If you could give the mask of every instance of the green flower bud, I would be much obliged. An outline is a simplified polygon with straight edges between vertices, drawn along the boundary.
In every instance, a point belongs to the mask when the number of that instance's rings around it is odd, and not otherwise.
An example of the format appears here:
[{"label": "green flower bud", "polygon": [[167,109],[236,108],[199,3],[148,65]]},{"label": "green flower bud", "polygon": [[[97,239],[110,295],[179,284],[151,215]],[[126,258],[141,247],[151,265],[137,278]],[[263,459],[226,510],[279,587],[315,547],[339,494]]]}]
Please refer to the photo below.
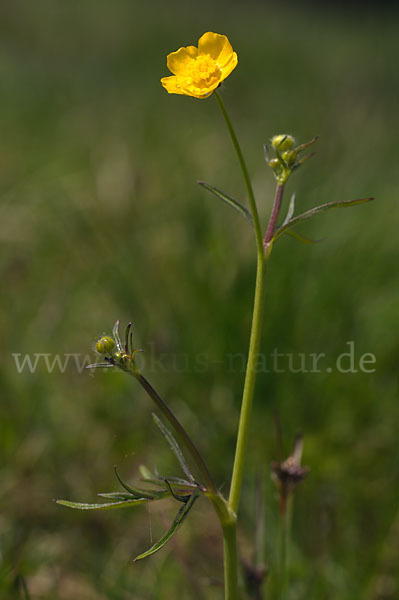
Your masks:
[{"label": "green flower bud", "polygon": [[286,164],[290,166],[294,164],[295,161],[297,156],[297,152],[294,150],[288,150],[284,152],[283,151],[282,157]]},{"label": "green flower bud", "polygon": [[274,136],[271,141],[274,148],[275,149],[281,152],[288,150],[289,150],[294,146],[295,142],[294,138],[292,136],[284,134],[280,134],[275,136]]},{"label": "green flower bud", "polygon": [[104,336],[98,340],[95,346],[96,351],[100,354],[110,354],[115,346],[115,342],[114,341],[110,336]]},{"label": "green flower bud", "polygon": [[272,159],[268,162],[270,163],[268,163],[271,168],[275,170],[281,166],[279,159],[275,158]]},{"label": "green flower bud", "polygon": [[117,365],[120,366],[126,366],[131,360],[131,356],[125,352],[123,351],[119,351],[114,354],[114,359]]}]

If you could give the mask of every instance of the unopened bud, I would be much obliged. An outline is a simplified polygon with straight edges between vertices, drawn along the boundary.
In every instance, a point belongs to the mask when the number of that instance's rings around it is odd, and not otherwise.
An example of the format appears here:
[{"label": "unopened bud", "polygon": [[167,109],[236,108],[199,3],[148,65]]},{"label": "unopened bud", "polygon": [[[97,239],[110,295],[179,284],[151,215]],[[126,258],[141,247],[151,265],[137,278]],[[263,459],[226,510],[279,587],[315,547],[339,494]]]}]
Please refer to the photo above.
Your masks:
[{"label": "unopened bud", "polygon": [[100,354],[110,354],[115,346],[115,342],[114,341],[110,336],[104,336],[98,340],[95,346],[96,351]]},{"label": "unopened bud", "polygon": [[285,162],[288,166],[291,166],[295,161],[297,156],[297,152],[294,150],[288,150],[284,152],[283,151],[282,157]]},{"label": "unopened bud", "polygon": [[270,160],[268,164],[273,169],[277,169],[280,165],[281,167],[280,161],[276,158],[274,158]]},{"label": "unopened bud", "polygon": [[281,152],[288,150],[290,150],[294,145],[295,141],[293,137],[289,135],[284,134],[280,134],[275,136],[274,136],[271,141],[272,141],[273,148]]}]

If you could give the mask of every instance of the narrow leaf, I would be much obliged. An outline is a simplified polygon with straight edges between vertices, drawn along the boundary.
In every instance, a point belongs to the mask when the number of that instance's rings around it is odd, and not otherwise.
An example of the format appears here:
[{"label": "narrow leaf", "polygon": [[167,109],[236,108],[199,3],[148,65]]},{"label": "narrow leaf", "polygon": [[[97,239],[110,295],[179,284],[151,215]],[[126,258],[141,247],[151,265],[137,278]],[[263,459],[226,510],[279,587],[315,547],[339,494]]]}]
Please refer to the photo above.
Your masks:
[{"label": "narrow leaf", "polygon": [[305,156],[293,165],[292,170],[294,170],[298,168],[302,165],[307,161],[313,157],[317,153],[313,152]]},{"label": "narrow leaf", "polygon": [[158,426],[169,445],[172,451],[175,455],[178,461],[184,472],[190,481],[194,483],[194,478],[192,475],[186,462],[183,454],[179,446],[171,432],[167,428],[157,416],[154,412],[152,415],[155,423]]},{"label": "narrow leaf", "polygon": [[129,492],[133,497],[138,498],[146,498],[152,500],[161,492],[152,493],[152,491],[148,491],[140,489],[135,488],[123,481],[118,472],[116,465],[114,468],[116,476],[119,482],[125,490]]},{"label": "narrow leaf", "polygon": [[142,479],[150,481],[154,479],[154,476],[148,468],[144,465],[140,465],[139,469]]},{"label": "narrow leaf", "polygon": [[107,493],[98,493],[97,495],[104,498],[123,501],[126,500],[131,500],[133,499],[131,494],[122,492],[111,492]]},{"label": "narrow leaf", "polygon": [[311,140],[296,147],[296,149],[295,149],[297,153],[301,152],[309,147],[319,140],[319,136],[316,136]]},{"label": "narrow leaf", "polygon": [[185,504],[181,507],[176,516],[174,520],[170,529],[163,535],[161,539],[156,542],[150,549],[143,553],[137,556],[134,560],[134,562],[140,560],[149,556],[153,554],[162,548],[173,536],[177,531],[190,511],[199,495],[195,493],[193,493]]},{"label": "narrow leaf", "polygon": [[286,217],[282,225],[283,226],[290,221],[293,216],[295,208],[295,204],[296,196],[295,192],[294,192],[291,197],[287,213]]},{"label": "narrow leaf", "polygon": [[139,498],[135,498],[135,499],[120,501],[109,503],[93,504],[74,502],[63,500],[56,500],[56,503],[70,508],[82,510],[101,510],[117,508],[122,508],[132,506],[136,506],[148,501],[147,499]]},{"label": "narrow leaf", "polygon": [[139,468],[142,478],[142,480],[148,483],[159,486],[164,488],[165,484],[165,480],[167,479],[169,484],[178,491],[191,490],[198,490],[199,488],[197,482],[190,482],[185,480],[181,478],[169,477],[165,478],[157,473],[152,473],[148,468],[143,465],[142,464]]},{"label": "narrow leaf", "polygon": [[198,181],[199,185],[200,185],[212,193],[223,201],[228,204],[234,208],[253,226],[253,219],[251,214],[249,210],[238,201],[233,198],[224,192],[214,186],[202,181]]},{"label": "narrow leaf", "polygon": [[184,495],[176,493],[173,489],[171,485],[167,479],[165,479],[165,482],[167,485],[171,495],[177,500],[184,503],[184,504],[188,501],[190,494],[185,493]]},{"label": "narrow leaf", "polygon": [[298,241],[307,244],[313,244],[318,243],[322,240],[313,240],[297,232],[298,231],[288,229],[283,233],[292,237]]},{"label": "narrow leaf", "polygon": [[116,343],[117,348],[118,352],[123,352],[124,350],[120,337],[119,332],[119,325],[120,323],[119,318],[115,323],[115,324],[113,328],[113,337]]},{"label": "narrow leaf", "polygon": [[313,208],[291,219],[286,223],[279,228],[277,230],[274,236],[274,240],[287,230],[290,229],[298,224],[303,221],[311,218],[317,214],[321,213],[334,208],[345,208],[356,205],[365,203],[374,200],[374,198],[371,197],[367,198],[359,199],[347,201],[340,201],[330,202]]}]

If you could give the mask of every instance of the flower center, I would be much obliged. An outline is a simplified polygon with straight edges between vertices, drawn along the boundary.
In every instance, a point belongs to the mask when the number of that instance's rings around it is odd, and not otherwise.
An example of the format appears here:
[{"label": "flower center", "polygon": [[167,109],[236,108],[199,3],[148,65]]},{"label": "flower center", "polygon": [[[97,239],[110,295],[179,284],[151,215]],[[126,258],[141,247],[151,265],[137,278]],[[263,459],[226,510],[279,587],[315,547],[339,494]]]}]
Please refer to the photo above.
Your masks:
[{"label": "flower center", "polygon": [[218,63],[207,54],[205,55],[199,55],[187,65],[187,84],[196,88],[199,93],[208,88],[220,80],[221,74],[221,70]]}]

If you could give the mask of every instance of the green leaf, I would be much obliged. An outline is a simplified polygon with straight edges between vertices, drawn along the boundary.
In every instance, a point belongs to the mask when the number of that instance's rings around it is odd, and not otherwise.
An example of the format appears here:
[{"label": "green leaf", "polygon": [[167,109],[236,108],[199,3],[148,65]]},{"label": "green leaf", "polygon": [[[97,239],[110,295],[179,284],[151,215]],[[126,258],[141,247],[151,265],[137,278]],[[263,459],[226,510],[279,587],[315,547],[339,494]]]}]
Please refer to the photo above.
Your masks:
[{"label": "green leaf", "polygon": [[159,486],[164,488],[166,479],[171,486],[176,489],[177,492],[181,492],[193,490],[199,490],[197,482],[190,482],[185,480],[185,479],[173,477],[163,477],[156,473],[152,473],[148,468],[143,465],[142,464],[139,468],[142,478],[142,480],[148,483]]},{"label": "green leaf", "polygon": [[140,473],[143,480],[147,480],[149,481],[154,480],[154,476],[152,472],[144,465],[140,465],[139,468]]},{"label": "green leaf", "polygon": [[97,495],[100,497],[116,500],[120,500],[122,501],[127,500],[131,500],[133,499],[131,494],[130,493],[118,492],[110,492],[108,493],[98,493]]},{"label": "green leaf", "polygon": [[186,476],[187,476],[190,482],[194,482],[194,478],[192,475],[186,462],[183,454],[177,442],[172,434],[157,416],[154,412],[152,415],[155,423],[158,426],[169,445],[172,451],[175,455]]},{"label": "green leaf", "polygon": [[101,510],[119,508],[123,508],[131,506],[136,506],[148,502],[148,499],[140,498],[135,498],[135,499],[112,502],[112,503],[93,504],[74,502],[69,501],[65,500],[56,500],[56,503],[70,508],[81,510]]},{"label": "green leaf", "polygon": [[251,214],[249,210],[238,201],[233,198],[224,192],[214,186],[202,181],[198,181],[198,184],[205,188],[223,201],[228,204],[234,208],[253,226],[253,219]]},{"label": "green leaf", "polygon": [[[122,480],[117,470],[116,465],[114,468],[116,476],[121,485],[135,498],[146,498],[152,500],[162,498],[167,496],[170,494],[166,490],[162,491],[157,490],[153,491],[154,490],[148,490],[138,489],[133,487],[129,484]],[[163,492],[166,491],[166,494]]]},{"label": "green leaf", "polygon": [[284,231],[284,234],[292,237],[298,241],[307,244],[313,244],[318,243],[322,240],[313,240],[301,234],[294,230],[288,230]]},{"label": "green leaf", "polygon": [[371,197],[367,198],[359,199],[347,201],[340,201],[330,202],[313,208],[291,219],[280,227],[275,233],[273,240],[277,239],[281,235],[298,224],[305,220],[309,219],[318,214],[334,208],[345,208],[356,205],[365,203],[374,200],[374,198]]},{"label": "green leaf", "polygon": [[295,204],[296,196],[295,192],[294,192],[291,197],[287,213],[286,217],[282,225],[283,226],[290,221],[293,216],[295,208]]},{"label": "green leaf", "polygon": [[134,562],[138,561],[151,555],[160,550],[173,536],[177,531],[182,524],[184,520],[193,506],[196,500],[200,495],[196,493],[193,493],[185,504],[181,507],[176,516],[174,520],[170,529],[163,535],[161,539],[156,542],[150,549],[143,553],[137,556],[134,560]]}]

